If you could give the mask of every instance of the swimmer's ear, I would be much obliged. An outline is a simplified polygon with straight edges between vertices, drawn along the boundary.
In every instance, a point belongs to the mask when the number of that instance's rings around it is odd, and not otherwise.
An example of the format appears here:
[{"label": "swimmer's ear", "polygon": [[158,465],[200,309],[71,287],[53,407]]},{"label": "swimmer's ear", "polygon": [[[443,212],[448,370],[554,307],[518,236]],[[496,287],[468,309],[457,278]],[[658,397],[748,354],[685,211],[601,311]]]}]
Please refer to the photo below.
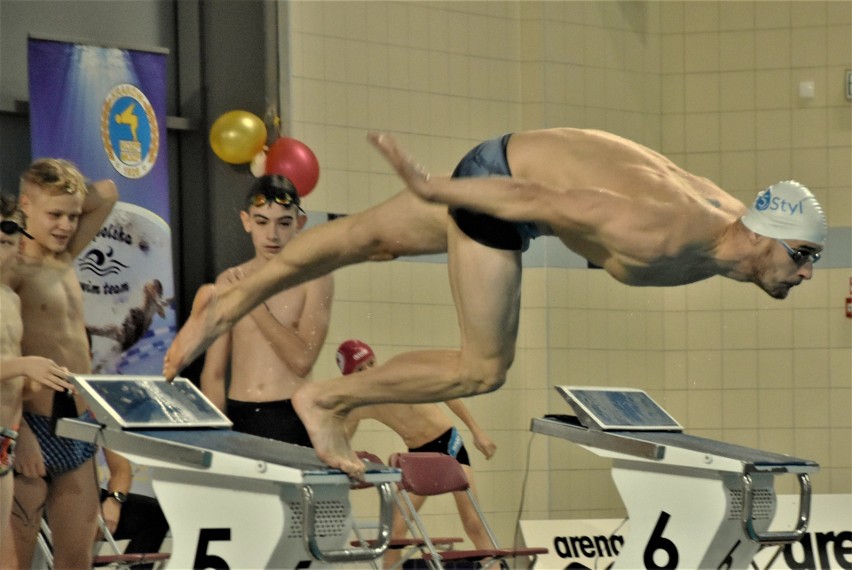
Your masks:
[{"label": "swimmer's ear", "polygon": [[18,208],[22,211],[26,217],[28,211],[24,211],[30,207],[32,202],[31,198],[27,192],[21,191],[19,195],[18,202]]},{"label": "swimmer's ear", "polygon": [[305,225],[307,221],[307,215],[300,210],[299,210],[297,214],[296,222],[297,230],[302,230]]},{"label": "swimmer's ear", "polygon": [[251,227],[250,223],[251,219],[249,213],[244,210],[240,210],[240,217],[245,233],[251,233]]}]

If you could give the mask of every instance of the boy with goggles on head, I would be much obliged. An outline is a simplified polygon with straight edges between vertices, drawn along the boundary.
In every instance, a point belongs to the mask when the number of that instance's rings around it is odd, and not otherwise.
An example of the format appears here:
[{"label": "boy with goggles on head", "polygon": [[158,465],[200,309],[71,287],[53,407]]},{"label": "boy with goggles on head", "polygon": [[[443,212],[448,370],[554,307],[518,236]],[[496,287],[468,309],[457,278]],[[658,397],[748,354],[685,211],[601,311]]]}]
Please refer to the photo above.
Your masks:
[{"label": "boy with goggles on head", "polygon": [[[333,294],[333,278],[326,276],[277,293],[237,322],[227,334],[220,337],[207,351],[201,378],[201,389],[234,423],[234,430],[305,446],[311,445],[307,432],[293,409],[290,399],[294,392],[307,382],[328,332]],[[216,285],[235,283],[257,271],[294,239],[307,220],[295,188],[287,178],[277,175],[267,175],[258,179],[247,192],[245,209],[239,213],[244,229],[251,238],[255,250],[252,259],[225,271],[217,278]],[[230,364],[230,380],[225,379]]]},{"label": "boy with goggles on head", "polygon": [[273,202],[286,208],[295,205],[298,210],[301,214],[305,214],[300,204],[300,198],[295,188],[287,178],[279,175],[267,175],[260,179],[258,183],[254,184],[247,195],[246,206],[247,210],[250,206],[261,207]]}]

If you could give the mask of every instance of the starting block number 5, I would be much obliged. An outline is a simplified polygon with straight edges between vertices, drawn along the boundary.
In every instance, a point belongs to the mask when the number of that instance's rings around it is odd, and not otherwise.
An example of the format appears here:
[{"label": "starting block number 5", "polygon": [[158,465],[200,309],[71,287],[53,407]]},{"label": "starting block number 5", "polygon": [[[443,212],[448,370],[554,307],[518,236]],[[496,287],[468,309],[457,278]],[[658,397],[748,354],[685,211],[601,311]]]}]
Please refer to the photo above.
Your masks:
[{"label": "starting block number 5", "polygon": [[[208,553],[208,548],[211,542],[231,541],[231,528],[203,528],[199,530],[199,537],[193,564],[193,570],[232,570],[226,560],[220,556]],[[304,560],[297,564],[296,568],[309,568],[311,560]]]},{"label": "starting block number 5", "polygon": [[199,532],[199,538],[195,558],[193,564],[193,569],[204,570],[204,569],[225,570],[230,570],[230,567],[222,557],[207,553],[208,547],[211,542],[220,541],[231,541],[231,528],[202,528]]}]

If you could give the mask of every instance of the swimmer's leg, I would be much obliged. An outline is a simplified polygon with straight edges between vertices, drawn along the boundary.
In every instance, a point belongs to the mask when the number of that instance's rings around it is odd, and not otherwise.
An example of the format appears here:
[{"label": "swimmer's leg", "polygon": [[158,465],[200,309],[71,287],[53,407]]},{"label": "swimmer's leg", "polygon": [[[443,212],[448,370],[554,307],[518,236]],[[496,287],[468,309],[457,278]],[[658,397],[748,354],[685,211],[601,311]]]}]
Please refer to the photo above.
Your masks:
[{"label": "swimmer's leg", "polygon": [[4,563],[8,560],[10,568],[27,568],[31,567],[38,535],[48,493],[48,485],[44,478],[38,477],[29,477],[16,473],[14,483],[14,499],[8,531],[4,538],[11,537],[11,545],[4,545]]},{"label": "swimmer's leg", "polygon": [[[492,542],[488,533],[470,498],[466,492],[459,491],[453,493],[457,508],[466,534],[470,538],[476,549],[491,549],[497,547]],[[473,469],[468,465],[461,464],[461,466],[467,478],[475,500],[479,503],[479,496],[475,483]]]},{"label": "swimmer's leg", "polygon": [[513,360],[518,327],[521,267],[520,252],[492,249],[473,241],[451,223],[448,230],[450,279],[461,330],[461,351],[423,351],[401,354],[378,366],[359,373],[358,382],[342,382],[338,380],[307,383],[293,395],[293,405],[306,427],[319,457],[333,467],[337,467],[357,478],[362,477],[364,466],[351,450],[344,427],[345,416],[354,408],[370,404],[439,402],[493,391],[504,383],[507,371]]},{"label": "swimmer's leg", "polygon": [[444,206],[425,203],[409,192],[404,191],[377,206],[311,228],[298,236],[260,270],[235,284],[214,290],[210,287],[202,288],[196,296],[191,315],[179,332],[166,355],[163,373],[168,378],[172,378],[206,349],[214,339],[265,299],[280,291],[329,273],[342,267],[366,261],[380,261],[393,259],[401,255],[417,255],[447,251],[446,231],[448,216]]},{"label": "swimmer's leg", "polygon": [[91,458],[78,467],[55,477],[52,483],[47,505],[48,518],[53,538],[55,568],[90,568],[92,564],[93,545],[97,530],[97,516],[100,503],[97,483],[94,477],[94,459]]},{"label": "swimmer's leg", "polygon": [[[407,536],[409,529],[404,517],[403,516],[397,505],[394,506],[391,530],[391,539],[403,539]],[[383,568],[391,568],[400,561],[402,553],[401,549],[394,549],[388,548],[383,558]],[[414,507],[415,511],[419,512],[427,497],[409,493],[409,497]]]}]

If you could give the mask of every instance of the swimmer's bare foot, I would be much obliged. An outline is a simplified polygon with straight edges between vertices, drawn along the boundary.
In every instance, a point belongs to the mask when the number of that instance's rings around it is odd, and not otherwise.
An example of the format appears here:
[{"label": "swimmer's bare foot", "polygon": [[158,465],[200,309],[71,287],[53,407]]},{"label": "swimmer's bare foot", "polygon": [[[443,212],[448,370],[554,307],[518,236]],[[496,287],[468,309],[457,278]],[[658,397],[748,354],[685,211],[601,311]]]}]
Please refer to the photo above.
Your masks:
[{"label": "swimmer's bare foot", "polygon": [[341,470],[354,479],[363,481],[364,477],[365,467],[363,463],[351,449],[346,433],[344,419],[331,409],[321,403],[321,399],[323,382],[311,382],[302,387],[294,393],[291,399],[294,408],[307,430],[318,457],[330,466]]},{"label": "swimmer's bare foot", "polygon": [[417,164],[409,155],[402,150],[393,136],[389,134],[370,132],[367,138],[383,155],[406,184],[415,194],[428,201],[433,201],[432,189],[429,183],[430,176],[421,165]]},{"label": "swimmer's bare foot", "polygon": [[185,324],[181,328],[168,350],[164,359],[163,368],[163,374],[170,382],[183,369],[202,353],[215,339],[222,332],[227,329],[227,324],[216,324],[214,314],[217,307],[217,298],[214,285],[208,284],[199,288],[194,300],[191,313]]}]

